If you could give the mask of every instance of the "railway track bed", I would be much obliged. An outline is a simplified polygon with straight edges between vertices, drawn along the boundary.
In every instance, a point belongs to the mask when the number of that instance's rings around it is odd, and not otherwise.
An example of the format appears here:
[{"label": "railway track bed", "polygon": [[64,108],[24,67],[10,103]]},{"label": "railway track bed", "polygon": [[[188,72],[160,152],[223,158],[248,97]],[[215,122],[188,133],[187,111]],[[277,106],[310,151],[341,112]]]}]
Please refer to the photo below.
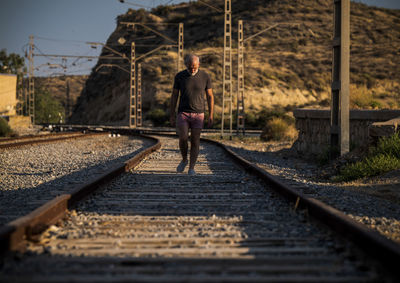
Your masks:
[{"label": "railway track bed", "polygon": [[71,191],[75,187],[93,177],[98,176],[109,169],[134,156],[139,151],[150,144],[150,141],[136,137],[122,136],[113,138],[105,134],[87,136],[82,136],[78,139],[59,140],[55,142],[30,146],[21,146],[0,150],[0,196],[2,200],[0,204],[0,226],[28,213],[54,197]]},{"label": "railway track bed", "polygon": [[129,281],[142,282],[367,282],[384,282],[388,278],[379,265],[354,246],[350,244],[325,227],[311,221],[305,212],[293,210],[293,206],[268,189],[256,178],[248,174],[232,162],[221,149],[213,145],[202,144],[199,160],[196,166],[197,176],[190,176],[185,173],[176,173],[175,169],[180,160],[176,140],[172,138],[162,138],[162,149],[146,158],[139,166],[115,179],[69,211],[65,220],[54,225],[29,243],[26,253],[17,260],[4,261],[1,271],[6,280],[38,282],[125,282]]}]

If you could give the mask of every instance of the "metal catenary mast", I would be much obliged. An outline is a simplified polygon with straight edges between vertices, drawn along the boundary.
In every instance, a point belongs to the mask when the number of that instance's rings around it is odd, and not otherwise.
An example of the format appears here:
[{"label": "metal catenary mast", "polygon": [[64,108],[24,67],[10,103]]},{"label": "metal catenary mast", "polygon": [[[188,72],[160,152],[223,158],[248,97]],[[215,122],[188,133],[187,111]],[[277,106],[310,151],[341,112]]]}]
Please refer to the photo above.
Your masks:
[{"label": "metal catenary mast", "polygon": [[28,61],[29,59],[28,86],[28,115],[29,115],[31,119],[31,123],[34,124],[35,122],[35,106],[34,79],[34,41],[33,43],[34,38],[32,34],[30,37],[29,46]]},{"label": "metal catenary mast", "polygon": [[238,75],[237,84],[238,82],[237,91],[237,134],[245,134],[245,121],[244,98],[244,48],[243,25],[243,21],[239,19],[238,26]]},{"label": "metal catenary mast", "polygon": [[225,0],[224,33],[224,43],[223,66],[223,81],[222,108],[221,131],[221,136],[225,135],[224,134],[225,110],[225,103],[229,104],[228,105],[229,117],[229,134],[232,138],[232,56],[231,47],[232,43],[231,14],[231,0]]},{"label": "metal catenary mast", "polygon": [[134,127],[135,129],[137,125],[137,121],[136,104],[137,104],[136,97],[136,68],[135,61],[136,57],[135,52],[135,42],[131,42],[131,58],[130,62],[131,66],[130,71],[130,96],[129,119],[129,127]]}]

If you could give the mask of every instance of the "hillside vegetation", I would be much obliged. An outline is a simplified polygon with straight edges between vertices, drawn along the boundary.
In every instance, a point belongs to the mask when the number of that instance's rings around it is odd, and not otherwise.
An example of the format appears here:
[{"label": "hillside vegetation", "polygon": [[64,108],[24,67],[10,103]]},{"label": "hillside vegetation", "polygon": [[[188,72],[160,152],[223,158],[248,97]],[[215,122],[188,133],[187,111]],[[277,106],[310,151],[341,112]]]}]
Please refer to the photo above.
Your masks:
[{"label": "hillside vegetation", "polygon": [[[249,120],[254,121],[260,120],[256,116],[267,109],[287,111],[296,107],[329,107],[330,96],[333,18],[333,0],[264,1],[256,0],[243,1],[232,1],[233,48],[237,47],[237,24],[239,19],[244,20],[244,39],[274,24],[279,24],[274,28],[246,41],[245,62],[245,84],[246,94],[245,103]],[[351,3],[351,70],[352,108],[400,108],[399,100],[400,86],[400,10],[394,10],[371,7],[358,3]],[[220,113],[222,96],[223,14],[196,2],[167,6],[160,6],[149,12],[142,10],[130,10],[117,18],[117,26],[106,44],[130,58],[130,42],[135,40],[137,57],[163,44],[172,43],[139,25],[128,27],[121,22],[159,23],[148,26],[175,40],[178,36],[177,25],[165,24],[184,22],[185,53],[194,52],[201,57],[201,68],[206,70],[211,74],[216,101],[216,114]],[[96,72],[92,72],[78,100],[72,119],[76,123],[103,124],[127,124],[129,93],[129,74],[117,68],[102,68]],[[174,75],[177,71],[177,62],[176,47],[161,50],[141,60],[143,72],[143,110],[145,116],[156,108],[167,112]],[[97,67],[105,63],[119,64],[129,70],[129,63],[121,64],[121,60],[99,60]],[[236,77],[236,51],[233,53],[233,76]],[[222,9],[225,2],[218,0],[210,2]],[[103,49],[102,56],[113,55],[108,49]],[[118,41],[122,36],[127,42],[122,46]]]},{"label": "hillside vegetation", "polygon": [[88,76],[82,75],[72,75],[67,76],[40,77],[35,77],[35,93],[41,93],[44,91],[50,93],[51,97],[61,104],[62,108],[66,111],[67,103],[67,99],[68,87],[69,89],[69,102],[71,111],[75,108],[78,98],[80,95],[87,79],[88,79]]}]

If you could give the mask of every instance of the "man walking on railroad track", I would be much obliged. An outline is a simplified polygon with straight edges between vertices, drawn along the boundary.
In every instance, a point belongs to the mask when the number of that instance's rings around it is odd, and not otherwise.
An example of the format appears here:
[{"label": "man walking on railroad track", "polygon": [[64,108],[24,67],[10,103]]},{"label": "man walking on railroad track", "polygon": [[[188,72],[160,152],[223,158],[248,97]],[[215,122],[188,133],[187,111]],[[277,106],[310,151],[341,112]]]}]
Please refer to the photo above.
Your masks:
[{"label": "man walking on railroad track", "polygon": [[[170,112],[170,122],[172,126],[176,125],[177,133],[179,137],[179,146],[182,157],[182,159],[177,168],[177,172],[183,172],[188,163],[188,139],[189,129],[191,129],[190,142],[191,142],[190,151],[190,158],[188,175],[196,175],[194,168],[199,152],[200,136],[204,121],[205,103],[206,96],[209,112],[208,127],[211,127],[213,123],[213,116],[214,100],[210,76],[204,71],[199,69],[200,62],[198,56],[191,54],[185,57],[185,64],[187,69],[178,73],[175,77],[171,99]],[[179,98],[178,112],[176,115],[176,106]]]}]

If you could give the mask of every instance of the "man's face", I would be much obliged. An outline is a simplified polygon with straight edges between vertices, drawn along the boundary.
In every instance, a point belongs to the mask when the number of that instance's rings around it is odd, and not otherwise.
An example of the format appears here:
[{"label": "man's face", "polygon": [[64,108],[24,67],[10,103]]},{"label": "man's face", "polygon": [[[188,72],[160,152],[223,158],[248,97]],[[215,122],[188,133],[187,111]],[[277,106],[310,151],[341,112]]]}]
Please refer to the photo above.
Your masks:
[{"label": "man's face", "polygon": [[188,71],[192,74],[195,74],[198,70],[199,66],[199,62],[198,60],[194,60],[188,64],[187,67]]}]

